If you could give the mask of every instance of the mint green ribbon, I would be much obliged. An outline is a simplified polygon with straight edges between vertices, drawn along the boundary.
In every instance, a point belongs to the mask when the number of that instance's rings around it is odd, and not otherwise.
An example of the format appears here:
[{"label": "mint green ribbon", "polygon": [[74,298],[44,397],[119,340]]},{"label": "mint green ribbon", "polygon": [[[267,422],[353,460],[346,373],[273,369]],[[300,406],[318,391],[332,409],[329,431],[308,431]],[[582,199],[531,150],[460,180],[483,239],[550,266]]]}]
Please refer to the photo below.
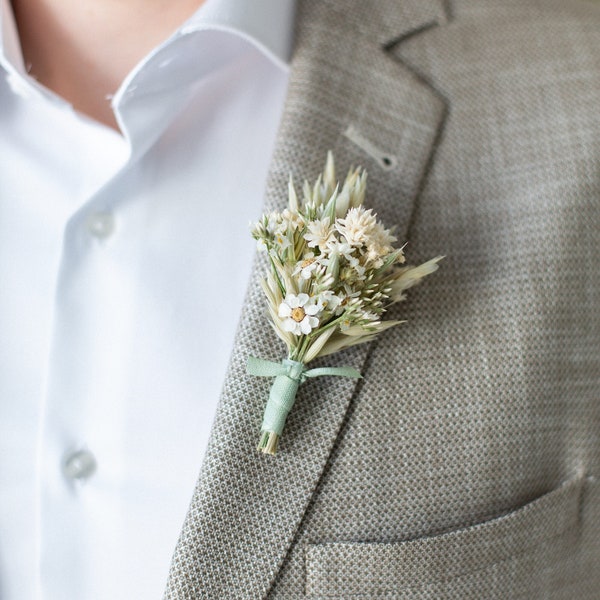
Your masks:
[{"label": "mint green ribbon", "polygon": [[285,359],[280,363],[265,360],[250,356],[247,362],[247,372],[251,375],[265,377],[275,377],[269,396],[263,419],[261,431],[275,433],[281,437],[286,418],[293,406],[299,385],[307,379],[322,376],[338,376],[354,378],[362,378],[360,372],[351,367],[324,367],[309,369],[301,362]]}]

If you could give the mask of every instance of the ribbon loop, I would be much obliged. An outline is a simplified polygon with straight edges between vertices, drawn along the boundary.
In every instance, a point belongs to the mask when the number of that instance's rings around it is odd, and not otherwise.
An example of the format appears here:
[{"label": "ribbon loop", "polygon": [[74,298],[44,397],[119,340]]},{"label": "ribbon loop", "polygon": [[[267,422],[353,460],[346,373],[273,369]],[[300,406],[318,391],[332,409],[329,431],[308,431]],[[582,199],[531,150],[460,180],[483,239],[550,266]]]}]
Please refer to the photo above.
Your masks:
[{"label": "ribbon loop", "polygon": [[327,367],[315,368],[305,371],[303,374],[305,378],[312,378],[322,376],[337,376],[353,378],[362,378],[360,372],[352,367],[346,367]]},{"label": "ribbon loop", "polygon": [[255,356],[249,356],[247,362],[247,371],[249,375],[268,377],[275,377],[286,373],[287,369],[283,363],[278,363],[254,357]]},{"label": "ribbon loop", "polygon": [[362,378],[359,371],[351,367],[320,367],[311,369],[307,369],[303,363],[289,359],[285,359],[280,363],[249,356],[247,362],[247,371],[250,375],[268,377],[276,377],[282,375],[286,375],[290,378],[301,383],[307,378],[312,378],[322,376],[338,376],[354,378]]}]

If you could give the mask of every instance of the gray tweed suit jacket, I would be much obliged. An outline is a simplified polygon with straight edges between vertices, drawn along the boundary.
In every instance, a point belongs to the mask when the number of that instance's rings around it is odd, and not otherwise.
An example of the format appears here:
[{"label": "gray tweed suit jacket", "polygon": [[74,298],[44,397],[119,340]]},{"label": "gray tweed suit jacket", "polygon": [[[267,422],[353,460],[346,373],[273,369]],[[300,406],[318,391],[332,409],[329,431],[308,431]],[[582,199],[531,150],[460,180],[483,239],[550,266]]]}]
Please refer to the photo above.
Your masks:
[{"label": "gray tweed suit jacket", "polygon": [[571,0],[300,0],[289,93],[268,183],[266,210],[284,207],[288,174],[314,179],[331,148],[341,171],[359,163],[369,171],[368,204],[409,243],[406,250],[411,263],[445,253],[443,267],[390,316],[408,319],[408,323],[385,333],[379,341],[331,357],[326,364],[355,366],[365,379],[320,378],[303,384],[275,459],[254,450],[270,381],[245,374],[248,354],[279,361],[284,351],[267,322],[257,268],[251,281],[209,448],[175,554],[165,597],[171,599],[401,598],[406,599],[600,599],[600,280],[597,260],[600,225],[600,13],[595,6]]}]

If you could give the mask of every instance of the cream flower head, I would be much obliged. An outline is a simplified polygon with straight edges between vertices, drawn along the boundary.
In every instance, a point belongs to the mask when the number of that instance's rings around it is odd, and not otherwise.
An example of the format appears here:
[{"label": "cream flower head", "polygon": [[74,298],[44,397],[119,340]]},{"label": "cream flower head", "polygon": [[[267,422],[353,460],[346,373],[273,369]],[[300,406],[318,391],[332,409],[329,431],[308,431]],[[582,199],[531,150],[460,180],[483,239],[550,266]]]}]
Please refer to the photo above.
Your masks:
[{"label": "cream flower head", "polygon": [[333,157],[329,152],[324,171],[312,185],[305,181],[300,199],[290,178],[288,185],[288,206],[280,212],[267,213],[254,225],[252,235],[266,255],[269,265],[263,285],[267,299],[271,323],[280,339],[287,345],[289,360],[307,363],[315,359],[370,340],[377,334],[401,322],[382,319],[390,305],[405,299],[405,291],[436,270],[439,256],[417,267],[401,267],[405,261],[403,247],[395,247],[396,236],[378,220],[375,210],[364,208],[367,173],[361,168],[351,169],[343,182],[337,182]]},{"label": "cream flower head", "polygon": [[326,251],[328,244],[335,239],[333,227],[331,225],[331,219],[327,216],[322,219],[313,221],[308,223],[308,233],[304,233],[304,238],[307,242],[308,247],[313,248],[318,247],[322,252]]},{"label": "cream flower head", "polygon": [[345,218],[340,218],[336,220],[335,228],[345,239],[347,243],[353,246],[362,246],[367,244],[374,231],[380,234],[377,228],[377,223],[376,216],[371,209],[365,209],[363,205],[354,208],[350,208],[347,213]]}]

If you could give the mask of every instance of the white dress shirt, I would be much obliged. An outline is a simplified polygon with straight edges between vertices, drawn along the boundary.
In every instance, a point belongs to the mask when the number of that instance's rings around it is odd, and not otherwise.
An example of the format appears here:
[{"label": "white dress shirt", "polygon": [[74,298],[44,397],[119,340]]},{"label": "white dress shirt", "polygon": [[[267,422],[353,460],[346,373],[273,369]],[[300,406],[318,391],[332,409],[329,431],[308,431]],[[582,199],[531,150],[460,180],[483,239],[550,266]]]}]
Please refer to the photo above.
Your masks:
[{"label": "white dress shirt", "polygon": [[242,305],[255,247],[247,224],[260,216],[265,180],[286,90],[294,11],[293,0],[208,0],[176,33],[147,56],[127,77],[112,100],[122,135],[75,112],[71,106],[27,76],[8,0],[2,0],[0,54],[0,600],[150,600],[162,597],[171,558],[203,458]]}]

